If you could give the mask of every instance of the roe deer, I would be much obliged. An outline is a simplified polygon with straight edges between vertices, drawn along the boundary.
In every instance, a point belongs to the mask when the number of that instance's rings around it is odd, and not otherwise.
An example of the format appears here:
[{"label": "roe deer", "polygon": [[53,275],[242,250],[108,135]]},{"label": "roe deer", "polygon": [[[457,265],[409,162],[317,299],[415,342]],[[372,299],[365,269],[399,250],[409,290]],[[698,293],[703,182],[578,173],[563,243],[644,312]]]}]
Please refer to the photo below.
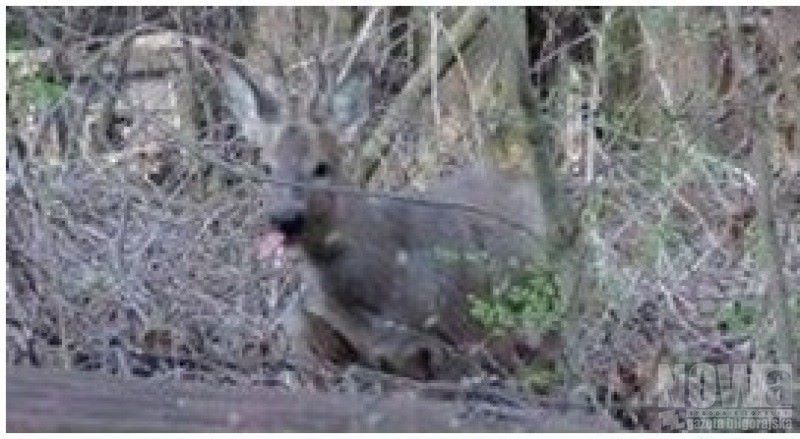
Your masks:
[{"label": "roe deer", "polygon": [[[369,197],[350,191],[335,190],[347,181],[340,168],[340,159],[369,112],[370,73],[357,67],[339,86],[328,86],[301,102],[275,90],[282,80],[272,78],[259,85],[240,67],[233,66],[224,71],[223,77],[233,115],[237,118],[244,137],[260,149],[259,166],[272,179],[289,185],[270,185],[263,196],[268,200],[270,230],[262,244],[268,250],[277,246],[300,251],[305,281],[313,286],[300,299],[286,324],[299,351],[335,362],[354,362],[417,379],[454,378],[479,371],[477,347],[506,364],[505,358],[521,346],[487,342],[487,331],[469,317],[470,295],[487,295],[505,272],[492,265],[491,260],[508,261],[517,268],[533,261],[539,240],[546,232],[539,191],[532,181],[477,169],[465,171],[442,182],[430,194],[430,199],[470,204],[526,225],[528,234],[498,219],[471,211],[391,198]],[[535,345],[525,352],[534,353],[546,343],[528,340]]]}]

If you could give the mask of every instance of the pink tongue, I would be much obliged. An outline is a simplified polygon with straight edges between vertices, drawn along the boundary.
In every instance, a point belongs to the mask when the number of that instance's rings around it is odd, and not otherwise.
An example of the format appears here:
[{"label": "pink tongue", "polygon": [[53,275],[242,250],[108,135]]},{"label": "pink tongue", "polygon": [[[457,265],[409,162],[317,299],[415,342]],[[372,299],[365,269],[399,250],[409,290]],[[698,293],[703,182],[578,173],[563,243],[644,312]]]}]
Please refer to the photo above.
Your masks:
[{"label": "pink tongue", "polygon": [[259,259],[267,259],[273,257],[279,257],[283,255],[285,238],[283,234],[278,232],[268,232],[260,236],[257,241],[257,250]]}]

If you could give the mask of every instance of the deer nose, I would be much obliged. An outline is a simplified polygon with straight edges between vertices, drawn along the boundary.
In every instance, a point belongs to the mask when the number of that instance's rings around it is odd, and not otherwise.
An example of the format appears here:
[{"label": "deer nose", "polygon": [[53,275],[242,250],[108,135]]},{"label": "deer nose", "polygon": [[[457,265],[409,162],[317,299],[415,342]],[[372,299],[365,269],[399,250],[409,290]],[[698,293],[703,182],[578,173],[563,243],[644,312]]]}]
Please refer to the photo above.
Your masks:
[{"label": "deer nose", "polygon": [[302,212],[294,211],[285,211],[270,215],[270,223],[286,236],[289,237],[298,235],[303,231],[305,224],[305,217]]}]

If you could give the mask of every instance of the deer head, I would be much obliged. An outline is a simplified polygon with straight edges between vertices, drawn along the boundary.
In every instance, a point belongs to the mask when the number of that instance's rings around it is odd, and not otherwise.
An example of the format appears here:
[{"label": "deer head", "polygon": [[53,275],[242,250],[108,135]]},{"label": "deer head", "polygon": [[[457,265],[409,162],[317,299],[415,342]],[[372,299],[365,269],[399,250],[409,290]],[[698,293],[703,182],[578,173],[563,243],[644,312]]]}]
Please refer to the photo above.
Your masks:
[{"label": "deer head", "polygon": [[289,91],[286,77],[278,64],[278,75],[268,77],[257,83],[239,64],[231,64],[223,71],[223,81],[227,97],[227,105],[240,127],[240,134],[257,152],[257,166],[271,181],[283,183],[269,187],[269,220],[272,227],[281,234],[285,244],[291,244],[304,239],[323,239],[336,203],[335,195],[321,188],[346,180],[340,171],[341,159],[352,145],[361,127],[367,119],[370,109],[371,74],[365,66],[357,66],[341,83],[336,83],[326,67],[316,60],[316,72],[311,75],[313,87],[301,93]]}]

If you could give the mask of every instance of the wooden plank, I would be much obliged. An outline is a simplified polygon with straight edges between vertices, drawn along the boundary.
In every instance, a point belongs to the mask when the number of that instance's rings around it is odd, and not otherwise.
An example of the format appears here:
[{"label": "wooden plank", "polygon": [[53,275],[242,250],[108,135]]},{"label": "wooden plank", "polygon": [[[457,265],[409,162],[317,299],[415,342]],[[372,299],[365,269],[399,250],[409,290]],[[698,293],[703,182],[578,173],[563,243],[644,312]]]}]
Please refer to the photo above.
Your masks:
[{"label": "wooden plank", "polygon": [[250,389],[130,378],[126,379],[93,373],[55,371],[27,368],[9,368],[7,375],[7,431],[12,432],[114,432],[146,431],[150,432],[285,431],[341,432],[352,431],[391,431],[414,432],[477,431],[580,431],[612,430],[618,427],[607,418],[581,413],[568,414],[554,409],[534,409],[517,419],[494,419],[466,416],[463,403],[416,398],[410,395],[394,395],[384,396],[305,392],[289,392],[275,388],[254,388]]}]

